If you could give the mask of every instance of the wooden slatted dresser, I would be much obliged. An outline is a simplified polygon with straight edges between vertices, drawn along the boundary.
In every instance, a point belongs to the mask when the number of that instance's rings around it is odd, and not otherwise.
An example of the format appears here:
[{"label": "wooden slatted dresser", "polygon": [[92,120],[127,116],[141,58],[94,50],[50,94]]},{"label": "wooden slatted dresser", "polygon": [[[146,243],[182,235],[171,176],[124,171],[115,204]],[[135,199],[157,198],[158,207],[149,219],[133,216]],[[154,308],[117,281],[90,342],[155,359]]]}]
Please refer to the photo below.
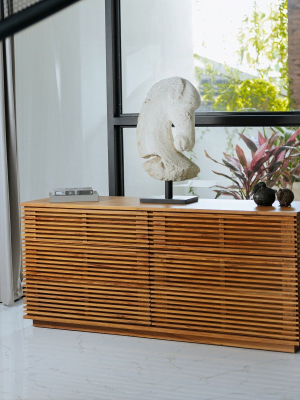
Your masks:
[{"label": "wooden slatted dresser", "polygon": [[96,203],[62,203],[50,204],[48,199],[22,203],[23,253],[23,265],[25,288],[25,318],[33,319],[34,326],[107,333],[289,352],[297,352],[299,345],[299,235],[300,202],[294,202],[290,208],[280,208],[277,201],[273,207],[257,207],[253,201],[221,200],[204,200],[188,205],[168,205],[140,204],[138,198],[120,197],[100,197]]}]

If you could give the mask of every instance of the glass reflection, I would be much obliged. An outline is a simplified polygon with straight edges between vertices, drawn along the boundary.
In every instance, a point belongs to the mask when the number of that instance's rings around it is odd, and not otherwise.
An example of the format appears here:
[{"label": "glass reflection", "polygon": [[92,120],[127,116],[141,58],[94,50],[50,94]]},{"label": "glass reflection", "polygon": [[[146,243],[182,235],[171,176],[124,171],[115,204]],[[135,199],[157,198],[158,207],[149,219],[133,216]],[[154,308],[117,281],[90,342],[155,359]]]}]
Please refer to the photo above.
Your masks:
[{"label": "glass reflection", "polygon": [[202,98],[202,104],[198,111],[210,112],[223,111],[291,111],[299,108],[300,98],[298,94],[299,74],[296,61],[299,57],[299,47],[296,38],[298,20],[293,16],[295,5],[287,0],[248,0],[241,2],[234,0],[223,1],[219,0],[121,0],[122,32],[123,92],[124,113],[139,112],[142,103],[150,87],[159,80],[173,76],[180,76],[189,80],[198,88]]}]

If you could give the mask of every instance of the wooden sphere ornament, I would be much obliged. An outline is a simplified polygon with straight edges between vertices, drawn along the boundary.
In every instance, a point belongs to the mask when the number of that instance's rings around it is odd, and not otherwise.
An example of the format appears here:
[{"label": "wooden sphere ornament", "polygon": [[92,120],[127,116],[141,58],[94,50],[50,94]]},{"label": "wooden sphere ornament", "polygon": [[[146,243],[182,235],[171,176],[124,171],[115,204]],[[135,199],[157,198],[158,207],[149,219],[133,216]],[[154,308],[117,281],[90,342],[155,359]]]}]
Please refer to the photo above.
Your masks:
[{"label": "wooden sphere ornament", "polygon": [[294,194],[291,189],[285,188],[284,189],[280,189],[277,193],[277,198],[281,206],[289,207],[294,199]]}]

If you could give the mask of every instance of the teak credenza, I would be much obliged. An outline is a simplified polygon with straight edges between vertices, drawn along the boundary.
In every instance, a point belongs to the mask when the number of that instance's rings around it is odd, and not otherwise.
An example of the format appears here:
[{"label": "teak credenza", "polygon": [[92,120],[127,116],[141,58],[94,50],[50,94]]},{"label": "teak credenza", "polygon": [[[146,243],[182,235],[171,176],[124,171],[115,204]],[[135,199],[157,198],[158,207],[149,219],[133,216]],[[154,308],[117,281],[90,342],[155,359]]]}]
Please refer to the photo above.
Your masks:
[{"label": "teak credenza", "polygon": [[97,332],[279,351],[296,352],[299,346],[299,234],[300,202],[294,202],[291,208],[280,208],[277,201],[274,207],[257,207],[253,201],[221,200],[204,200],[188,205],[168,205],[140,204],[138,198],[116,197],[100,197],[99,202],[50,204],[48,199],[22,203],[23,259],[26,302],[25,318],[33,319],[34,326]]}]

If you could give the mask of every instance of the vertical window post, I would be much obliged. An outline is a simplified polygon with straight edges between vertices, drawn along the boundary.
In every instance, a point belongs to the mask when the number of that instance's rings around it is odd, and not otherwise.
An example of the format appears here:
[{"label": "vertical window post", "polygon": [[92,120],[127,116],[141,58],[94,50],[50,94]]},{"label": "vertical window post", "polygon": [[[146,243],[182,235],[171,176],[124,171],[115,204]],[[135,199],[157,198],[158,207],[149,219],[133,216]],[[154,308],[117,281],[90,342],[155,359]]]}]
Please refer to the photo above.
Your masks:
[{"label": "vertical window post", "polygon": [[124,196],[123,139],[123,128],[119,125],[115,125],[115,118],[121,117],[122,111],[122,79],[121,56],[121,31],[120,8],[120,0],[105,0],[106,32],[106,59],[107,81],[107,115],[108,137],[108,153],[109,175],[109,196]]}]

